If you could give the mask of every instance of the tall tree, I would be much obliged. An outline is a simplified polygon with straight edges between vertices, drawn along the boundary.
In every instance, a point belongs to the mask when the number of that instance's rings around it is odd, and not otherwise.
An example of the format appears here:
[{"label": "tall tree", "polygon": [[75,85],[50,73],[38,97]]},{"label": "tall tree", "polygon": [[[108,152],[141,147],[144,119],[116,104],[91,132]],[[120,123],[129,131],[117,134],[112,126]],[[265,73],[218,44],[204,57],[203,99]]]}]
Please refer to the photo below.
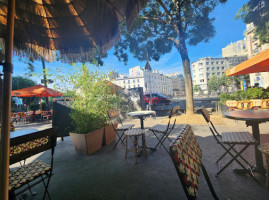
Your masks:
[{"label": "tall tree", "polygon": [[209,16],[210,12],[220,3],[226,2],[226,0],[149,0],[146,7],[141,12],[134,23],[129,33],[125,33],[121,41],[115,46],[115,54],[121,62],[122,59],[125,63],[128,61],[128,54],[125,52],[129,49],[132,54],[141,61],[146,60],[146,55],[148,54],[150,59],[159,60],[161,55],[171,52],[173,45],[180,54],[182,60],[185,78],[186,98],[186,114],[194,114],[193,94],[193,90],[189,56],[186,42],[187,43],[194,46],[201,42],[208,42],[215,34],[215,30],[212,23],[215,20]]},{"label": "tall tree", "polygon": [[250,0],[249,2],[245,4],[241,7],[236,15],[235,19],[241,19],[247,24],[253,23],[256,26],[255,33],[258,36],[261,43],[269,43],[269,4],[268,0]]}]

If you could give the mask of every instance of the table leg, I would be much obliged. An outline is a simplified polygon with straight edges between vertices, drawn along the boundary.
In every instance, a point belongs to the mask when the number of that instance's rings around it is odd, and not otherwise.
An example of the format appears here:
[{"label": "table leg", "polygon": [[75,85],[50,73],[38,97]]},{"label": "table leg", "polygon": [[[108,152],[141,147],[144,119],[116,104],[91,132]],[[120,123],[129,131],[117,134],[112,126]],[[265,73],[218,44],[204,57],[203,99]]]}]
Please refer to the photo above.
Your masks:
[{"label": "table leg", "polygon": [[260,145],[260,138],[259,123],[257,122],[251,121],[253,122],[247,122],[247,125],[251,125],[252,129],[253,137],[257,142],[255,145],[255,153],[256,165],[256,169],[255,171],[262,174],[265,174],[265,170],[263,165],[263,161],[262,154],[258,149],[258,145]]}]

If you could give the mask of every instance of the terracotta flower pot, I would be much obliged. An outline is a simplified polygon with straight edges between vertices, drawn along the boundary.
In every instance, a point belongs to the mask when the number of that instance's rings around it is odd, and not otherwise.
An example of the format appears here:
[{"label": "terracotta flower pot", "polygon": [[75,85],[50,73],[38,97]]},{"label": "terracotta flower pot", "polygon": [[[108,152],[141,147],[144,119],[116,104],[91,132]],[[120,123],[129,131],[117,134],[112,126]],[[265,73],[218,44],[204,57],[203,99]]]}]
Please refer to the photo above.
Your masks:
[{"label": "terracotta flower pot", "polygon": [[[116,136],[116,132],[114,130],[112,125],[108,126],[106,126],[105,129],[105,144],[107,145],[113,142],[114,140],[115,142]],[[114,126],[116,129],[118,124],[116,123],[115,123]]]},{"label": "terracotta flower pot", "polygon": [[102,148],[102,143],[104,132],[104,128],[101,128],[99,129],[86,134],[84,134],[70,133],[70,134],[72,141],[77,153],[80,154],[89,155],[97,151]]}]

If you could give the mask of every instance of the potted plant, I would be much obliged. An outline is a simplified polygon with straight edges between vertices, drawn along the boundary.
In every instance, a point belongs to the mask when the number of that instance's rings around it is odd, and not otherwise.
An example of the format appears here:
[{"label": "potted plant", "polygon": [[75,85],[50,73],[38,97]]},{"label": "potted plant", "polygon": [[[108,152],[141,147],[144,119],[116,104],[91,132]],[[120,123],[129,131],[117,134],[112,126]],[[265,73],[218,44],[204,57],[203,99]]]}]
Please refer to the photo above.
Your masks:
[{"label": "potted plant", "polygon": [[70,75],[69,80],[70,83],[69,86],[73,86],[72,90],[77,91],[71,107],[72,110],[70,114],[75,126],[75,131],[70,134],[73,143],[77,152],[77,153],[89,155],[97,151],[101,148],[104,138],[107,145],[115,140],[116,134],[113,128],[109,123],[107,114],[107,110],[115,106],[119,101],[119,96],[115,92],[113,88],[108,84],[107,79],[107,75],[101,72],[99,68],[97,69],[91,68],[83,64],[82,67],[76,70],[75,74]]}]

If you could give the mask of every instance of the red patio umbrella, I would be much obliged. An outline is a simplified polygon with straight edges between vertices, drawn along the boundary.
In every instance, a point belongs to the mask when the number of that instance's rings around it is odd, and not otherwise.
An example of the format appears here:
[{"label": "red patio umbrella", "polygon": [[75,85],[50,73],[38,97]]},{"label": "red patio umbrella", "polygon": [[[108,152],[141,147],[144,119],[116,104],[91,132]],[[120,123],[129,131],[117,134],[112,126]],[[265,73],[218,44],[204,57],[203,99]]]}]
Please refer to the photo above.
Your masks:
[{"label": "red patio umbrella", "polygon": [[42,85],[36,85],[36,86],[25,88],[17,90],[13,90],[11,94],[12,96],[23,97],[34,97],[32,96],[40,97],[40,112],[42,109],[41,97],[52,97],[63,96],[63,94],[59,92],[49,88]]}]

